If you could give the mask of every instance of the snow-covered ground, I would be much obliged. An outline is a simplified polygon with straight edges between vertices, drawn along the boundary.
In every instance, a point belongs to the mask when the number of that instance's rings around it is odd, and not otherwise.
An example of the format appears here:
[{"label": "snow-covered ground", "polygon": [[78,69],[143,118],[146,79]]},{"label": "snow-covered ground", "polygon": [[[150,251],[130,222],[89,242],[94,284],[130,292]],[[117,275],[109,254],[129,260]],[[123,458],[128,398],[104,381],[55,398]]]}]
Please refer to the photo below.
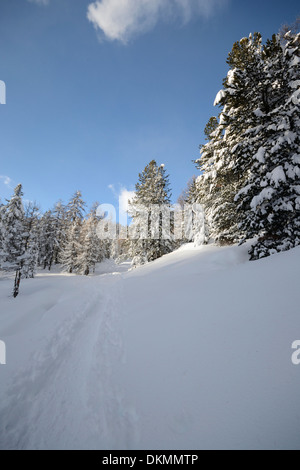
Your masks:
[{"label": "snow-covered ground", "polygon": [[247,247],[220,248],[209,246],[193,249],[188,245],[178,251],[142,268],[127,272],[128,265],[117,266],[110,262],[98,267],[96,275],[87,278],[69,275],[40,273],[35,280],[22,281],[20,296],[16,299],[10,298],[11,280],[0,280],[0,340],[6,341],[7,365],[0,367],[0,449],[7,449],[190,449],[239,448],[300,449],[300,367],[292,364],[292,343],[300,338],[300,248],[256,262],[247,262]]}]

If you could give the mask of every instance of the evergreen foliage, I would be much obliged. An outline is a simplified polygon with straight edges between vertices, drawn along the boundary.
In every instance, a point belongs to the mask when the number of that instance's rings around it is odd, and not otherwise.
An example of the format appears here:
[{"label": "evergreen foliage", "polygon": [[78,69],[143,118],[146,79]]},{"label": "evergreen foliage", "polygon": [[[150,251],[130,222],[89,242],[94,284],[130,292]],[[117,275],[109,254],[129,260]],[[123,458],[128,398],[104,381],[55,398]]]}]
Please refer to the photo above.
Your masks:
[{"label": "evergreen foliage", "polygon": [[164,165],[158,166],[155,160],[152,160],[139,175],[139,179],[136,185],[135,197],[129,206],[129,213],[133,220],[131,231],[131,236],[130,253],[133,265],[138,266],[157,259],[173,250],[174,244],[171,210],[169,182],[169,178],[165,170]]}]

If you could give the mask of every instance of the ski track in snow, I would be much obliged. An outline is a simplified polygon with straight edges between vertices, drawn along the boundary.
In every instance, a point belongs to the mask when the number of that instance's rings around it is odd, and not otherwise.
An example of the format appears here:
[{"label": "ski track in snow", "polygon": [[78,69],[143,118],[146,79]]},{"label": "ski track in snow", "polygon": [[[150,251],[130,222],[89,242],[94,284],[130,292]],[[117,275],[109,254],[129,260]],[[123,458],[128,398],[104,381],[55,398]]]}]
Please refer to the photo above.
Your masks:
[{"label": "ski track in snow", "polygon": [[175,252],[145,266],[127,273],[128,266],[100,265],[96,277],[62,276],[58,273],[40,275],[34,280],[23,281],[21,295],[16,299],[8,298],[12,281],[0,281],[0,339],[6,342],[7,365],[0,368],[0,449],[101,449],[105,450],[158,449],[300,449],[300,415],[299,406],[300,368],[293,365],[291,344],[300,337],[299,302],[300,248],[253,263],[248,263],[247,246],[218,248],[212,245],[196,248],[186,245]]},{"label": "ski track in snow", "polygon": [[[118,272],[89,279],[90,283],[81,293],[75,312],[65,320],[45,346],[31,357],[29,367],[14,377],[8,389],[6,398],[2,401],[5,405],[0,408],[0,449],[102,449],[113,448],[133,448],[136,442],[138,420],[134,410],[126,407],[121,389],[112,378],[113,374],[113,365],[123,361],[123,347],[118,326],[118,317],[122,309],[120,298],[122,287],[122,276]],[[61,301],[67,305],[70,300],[69,296],[47,307],[44,315],[55,314],[51,309],[62,308]]]}]

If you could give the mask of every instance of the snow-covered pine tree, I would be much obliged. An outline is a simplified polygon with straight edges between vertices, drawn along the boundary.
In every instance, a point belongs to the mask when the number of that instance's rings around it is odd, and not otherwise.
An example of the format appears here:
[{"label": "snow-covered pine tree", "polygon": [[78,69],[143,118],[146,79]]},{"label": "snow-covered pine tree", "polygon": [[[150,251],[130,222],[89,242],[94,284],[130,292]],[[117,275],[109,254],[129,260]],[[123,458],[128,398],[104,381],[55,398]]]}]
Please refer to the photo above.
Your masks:
[{"label": "snow-covered pine tree", "polygon": [[197,179],[198,191],[198,202],[204,205],[210,227],[211,237],[221,244],[234,242],[242,236],[237,223],[238,218],[235,201],[235,196],[243,186],[248,174],[243,167],[235,163],[238,157],[237,150],[241,151],[245,155],[245,144],[247,140],[246,131],[255,125],[255,116],[253,112],[258,106],[261,95],[257,92],[261,78],[261,57],[262,43],[260,34],[256,33],[234,44],[233,48],[227,60],[230,70],[223,84],[223,88],[218,94],[214,104],[222,107],[219,122],[214,117],[210,120],[206,128],[205,133],[209,142],[201,148],[201,157],[196,163],[203,174]]},{"label": "snow-covered pine tree", "polygon": [[258,235],[258,242],[250,249],[250,255],[252,260],[268,256],[275,252],[287,250],[300,244],[300,112],[300,34],[287,33],[284,44],[279,36],[273,36],[272,41],[268,41],[263,51],[264,67],[264,77],[261,83],[262,97],[261,106],[254,111],[258,121],[256,127],[249,130],[247,168],[249,168],[249,179],[236,198],[241,216],[241,227],[244,231],[246,240]]},{"label": "snow-covered pine tree", "polygon": [[186,186],[178,198],[174,213],[176,241],[177,247],[181,246],[182,244],[192,242],[194,234],[193,229],[193,218],[187,208],[188,201],[190,201],[193,197],[191,188],[195,187],[196,176],[193,176],[188,182]]},{"label": "snow-covered pine tree", "polygon": [[61,263],[63,268],[65,272],[71,274],[76,272],[78,268],[78,258],[82,250],[81,237],[80,238],[81,232],[81,224],[73,222],[68,229],[66,241],[61,254]]},{"label": "snow-covered pine tree", "polygon": [[3,249],[4,249],[3,245],[4,225],[4,220],[5,206],[0,201],[0,270],[4,259],[4,253]]},{"label": "snow-covered pine tree", "polygon": [[204,245],[208,243],[210,237],[204,206],[197,202],[198,192],[198,188],[197,179],[194,180],[189,189],[189,192],[187,200],[187,205],[185,211],[185,227],[189,226],[191,230],[191,241],[193,241],[195,246],[199,246]]},{"label": "snow-covered pine tree", "polygon": [[139,175],[139,180],[136,186],[135,196],[129,205],[129,213],[133,220],[130,232],[131,241],[130,252],[133,266],[141,265],[154,260],[170,252],[174,249],[174,241],[172,223],[170,199],[169,178],[166,174],[164,165],[158,166],[155,160],[152,160]]},{"label": "snow-covered pine tree", "polygon": [[[54,223],[54,234],[55,234],[54,238],[53,257],[53,261],[56,265],[59,264],[60,257],[61,251],[64,245],[66,239],[67,225],[67,219],[66,208],[62,202],[63,201],[56,202],[56,204],[52,212]],[[51,267],[49,265],[49,270]]]},{"label": "snow-covered pine tree", "polygon": [[39,246],[40,244],[39,253],[39,263],[44,269],[48,268],[50,272],[55,255],[56,237],[56,222],[51,211],[47,211],[41,219],[40,224],[40,229]]},{"label": "snow-covered pine tree", "polygon": [[77,271],[78,267],[78,257],[82,251],[81,238],[81,230],[83,221],[84,207],[86,205],[82,199],[82,195],[80,191],[77,191],[71,199],[67,207],[66,216],[66,239],[61,252],[61,262],[65,271],[71,274]]},{"label": "snow-covered pine tree", "polygon": [[25,250],[24,261],[22,269],[22,276],[26,278],[34,278],[36,271],[37,264],[39,251],[39,222],[38,218],[39,214],[39,209],[35,203],[28,203],[25,209],[25,214],[24,223],[26,235],[25,236]]},{"label": "snow-covered pine tree", "polygon": [[199,246],[207,243],[209,239],[209,232],[205,214],[204,207],[197,202],[199,195],[197,180],[196,176],[193,176],[188,182],[187,186],[178,199],[178,204],[180,207],[181,214],[177,213],[176,218],[177,224],[181,219],[182,228],[181,230],[183,238],[180,244],[185,243],[194,242],[196,246]]},{"label": "snow-covered pine tree", "polygon": [[78,273],[88,276],[91,272],[95,272],[96,263],[103,261],[105,256],[104,247],[102,241],[98,238],[97,231],[97,225],[99,221],[96,215],[95,207],[93,207],[86,221],[84,221],[81,232],[81,246],[80,251],[77,258],[77,269]]},{"label": "snow-covered pine tree", "polygon": [[15,298],[18,296],[24,262],[26,229],[24,221],[24,209],[22,201],[22,185],[20,184],[14,189],[14,194],[5,207],[2,220],[3,230],[2,269],[9,271],[15,271],[15,280],[14,284],[13,295]]},{"label": "snow-covered pine tree", "polygon": [[236,213],[234,205],[234,197],[236,193],[236,179],[228,160],[228,154],[229,154],[224,136],[224,127],[225,121],[221,114],[220,122],[210,136],[209,142],[201,148],[201,158],[195,162],[202,173],[197,179],[196,183],[197,193],[196,202],[204,207],[205,211],[205,217],[208,223],[209,231],[209,237],[219,244],[231,244],[236,240],[237,234]]},{"label": "snow-covered pine tree", "polygon": [[77,190],[70,200],[67,206],[66,211],[66,219],[72,223],[75,222],[82,221],[84,216],[86,203],[83,201],[81,192]]}]

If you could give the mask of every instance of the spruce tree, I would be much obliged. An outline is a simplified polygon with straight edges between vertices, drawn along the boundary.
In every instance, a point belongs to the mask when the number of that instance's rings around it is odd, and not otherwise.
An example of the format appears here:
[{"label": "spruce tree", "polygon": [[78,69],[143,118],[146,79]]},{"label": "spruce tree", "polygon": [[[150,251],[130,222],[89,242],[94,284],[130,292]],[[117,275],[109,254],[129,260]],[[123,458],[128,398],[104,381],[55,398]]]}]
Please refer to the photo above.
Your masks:
[{"label": "spruce tree", "polygon": [[92,272],[94,274],[96,263],[103,261],[105,256],[103,244],[99,239],[97,235],[97,225],[99,221],[97,217],[95,208],[92,208],[87,220],[84,221],[83,226],[81,232],[81,245],[79,253],[77,259],[77,270],[79,274],[83,274],[87,276]]},{"label": "spruce tree", "polygon": [[81,228],[82,230],[83,217],[85,204],[82,198],[81,192],[77,191],[71,199],[67,206],[66,215],[66,231],[65,235],[66,239],[61,251],[60,260],[65,271],[69,273],[75,273],[78,269],[78,258],[82,249]]},{"label": "spruce tree", "polygon": [[165,170],[164,165],[158,166],[155,160],[152,160],[139,175],[139,179],[136,185],[135,198],[129,203],[129,213],[133,220],[130,232],[132,240],[131,241],[130,252],[132,259],[132,265],[137,266],[152,261],[172,251],[174,247],[173,226],[172,228],[169,181],[169,178]]},{"label": "spruce tree", "polygon": [[209,239],[209,231],[203,206],[197,202],[199,197],[197,178],[194,175],[189,181],[185,190],[183,191],[178,200],[179,207],[175,213],[175,219],[177,224],[181,224],[182,239],[180,244],[185,243],[194,242],[196,247],[207,243]]},{"label": "spruce tree", "polygon": [[39,240],[40,244],[39,257],[39,262],[43,269],[49,268],[47,269],[50,271],[54,260],[56,243],[56,221],[51,211],[47,211],[43,216],[40,222],[40,236]]},{"label": "spruce tree", "polygon": [[263,53],[264,63],[264,79],[261,86],[264,93],[260,108],[256,109],[257,126],[249,131],[247,168],[249,169],[249,176],[245,186],[241,189],[236,198],[240,215],[240,224],[245,233],[245,239],[257,236],[258,240],[250,251],[251,260],[264,257],[279,251],[287,250],[300,244],[300,156],[300,34],[295,35],[288,33],[283,44],[280,36],[273,36],[272,41],[268,41]]},{"label": "spruce tree", "polygon": [[69,227],[67,234],[66,241],[63,250],[61,254],[61,263],[64,271],[70,274],[75,273],[78,269],[78,258],[82,250],[81,237],[80,238],[81,232],[81,224],[73,222]]},{"label": "spruce tree", "polygon": [[[67,219],[66,208],[62,202],[63,201],[59,201],[55,206],[53,210],[52,209],[52,214],[54,222],[54,234],[55,234],[54,238],[53,257],[53,261],[56,265],[59,264],[60,257],[62,249],[66,240],[67,226]],[[48,269],[51,270],[51,264]]]},{"label": "spruce tree", "polygon": [[235,197],[237,193],[243,186],[247,177],[247,168],[237,163],[239,155],[243,155],[245,162],[248,150],[247,146],[248,140],[247,133],[249,129],[255,126],[256,118],[254,111],[258,108],[261,101],[260,84],[262,77],[262,60],[261,56],[262,46],[261,36],[258,32],[235,43],[227,61],[230,69],[223,83],[223,89],[218,93],[214,105],[220,105],[222,109],[219,118],[219,122],[214,118],[210,120],[206,128],[206,136],[209,142],[201,148],[201,158],[196,162],[202,173],[197,182],[199,192],[197,201],[204,205],[210,227],[211,237],[221,244],[233,243],[241,238],[242,234],[238,222],[238,216],[236,208]]}]

